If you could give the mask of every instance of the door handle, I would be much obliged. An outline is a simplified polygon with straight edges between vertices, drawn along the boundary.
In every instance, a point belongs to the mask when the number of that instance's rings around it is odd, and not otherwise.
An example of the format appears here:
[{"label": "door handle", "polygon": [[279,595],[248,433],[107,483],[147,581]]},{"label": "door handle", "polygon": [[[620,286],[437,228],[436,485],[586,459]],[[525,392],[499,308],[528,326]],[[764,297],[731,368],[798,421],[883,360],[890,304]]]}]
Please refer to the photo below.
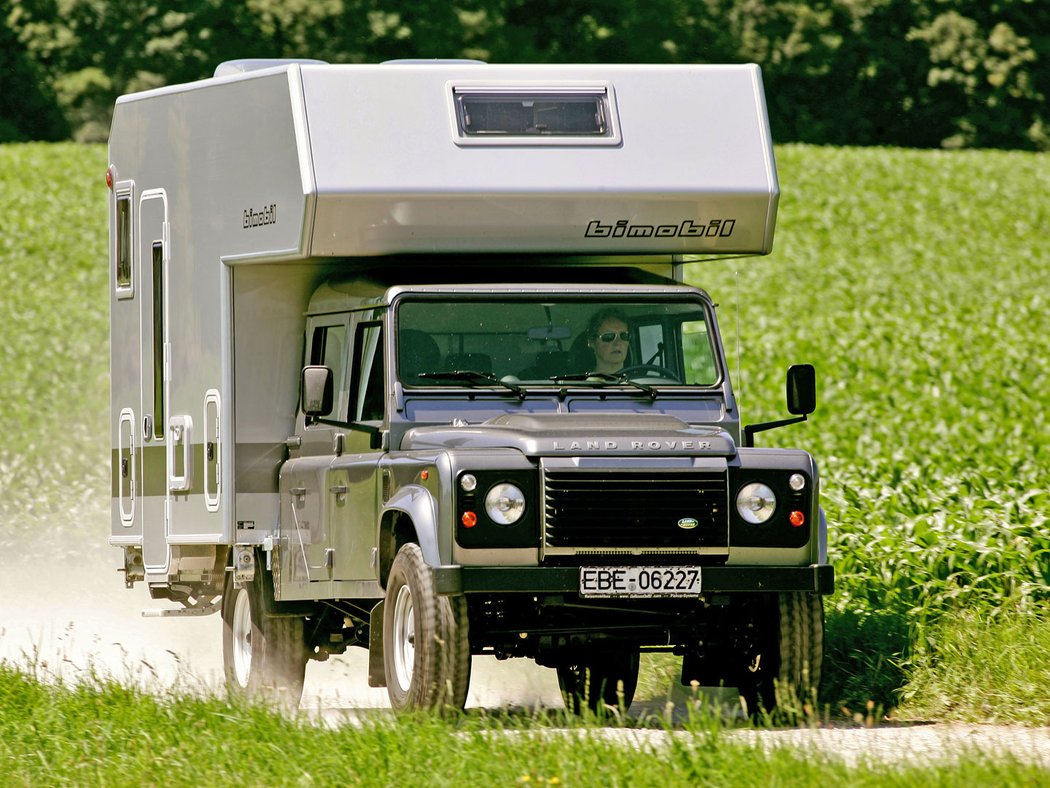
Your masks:
[{"label": "door handle", "polygon": [[348,486],[344,484],[338,484],[330,487],[330,491],[335,497],[335,502],[337,505],[341,505],[345,503],[346,497],[348,490]]},{"label": "door handle", "polygon": [[304,487],[297,487],[289,490],[289,491],[293,496],[298,498],[306,496],[307,489]]},{"label": "door handle", "polygon": [[[168,424],[169,439],[166,446],[168,473],[168,488],[170,492],[190,492],[193,484],[193,460],[192,439],[193,425],[192,418],[188,415],[170,416]],[[176,460],[181,450],[182,464],[181,474],[176,471]]]}]

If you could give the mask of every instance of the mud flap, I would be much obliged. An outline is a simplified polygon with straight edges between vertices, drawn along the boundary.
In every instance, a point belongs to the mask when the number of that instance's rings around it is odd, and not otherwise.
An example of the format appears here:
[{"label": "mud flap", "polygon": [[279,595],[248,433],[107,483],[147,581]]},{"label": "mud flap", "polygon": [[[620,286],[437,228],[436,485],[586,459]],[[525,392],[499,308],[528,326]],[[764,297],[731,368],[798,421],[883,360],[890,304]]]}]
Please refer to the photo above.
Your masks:
[{"label": "mud flap", "polygon": [[373,687],[387,687],[383,648],[383,633],[384,601],[379,601],[371,611],[370,615],[368,657],[368,686]]}]

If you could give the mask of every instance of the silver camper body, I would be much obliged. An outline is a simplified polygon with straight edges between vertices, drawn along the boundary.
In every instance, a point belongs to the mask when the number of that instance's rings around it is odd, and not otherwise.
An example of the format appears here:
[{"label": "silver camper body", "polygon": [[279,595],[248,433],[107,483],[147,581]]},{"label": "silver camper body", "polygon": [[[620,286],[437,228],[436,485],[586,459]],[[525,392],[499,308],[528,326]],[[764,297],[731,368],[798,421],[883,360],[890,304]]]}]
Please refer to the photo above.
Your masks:
[{"label": "silver camper body", "polygon": [[[114,463],[112,544],[141,547],[146,579],[159,582],[199,569],[211,553],[198,547],[264,539],[278,518],[278,469],[295,426],[304,316],[311,293],[327,278],[362,267],[362,258],[382,257],[390,268],[426,254],[494,255],[558,256],[563,264],[586,264],[628,255],[669,274],[684,254],[766,254],[772,245],[778,188],[759,72],[756,66],[503,66],[468,64],[344,66],[286,64],[197,82],[123,97],[116,103],[111,134],[111,435]],[[507,138],[463,135],[457,120],[456,97],[469,92],[591,92],[603,99],[609,133],[599,136]],[[529,280],[529,262],[522,262],[520,277]]]}]

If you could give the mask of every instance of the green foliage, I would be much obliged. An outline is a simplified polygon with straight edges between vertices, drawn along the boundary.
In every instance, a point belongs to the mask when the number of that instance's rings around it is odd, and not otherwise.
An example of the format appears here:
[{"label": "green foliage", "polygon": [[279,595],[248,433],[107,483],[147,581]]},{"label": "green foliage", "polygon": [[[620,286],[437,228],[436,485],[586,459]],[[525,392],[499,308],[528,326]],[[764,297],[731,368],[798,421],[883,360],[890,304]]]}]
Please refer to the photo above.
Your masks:
[{"label": "green foliage", "polygon": [[46,75],[46,90],[80,140],[104,140],[113,101],[122,93],[207,77],[224,60],[249,57],[313,58],[352,63],[404,58],[463,57],[502,62],[758,63],[763,67],[775,139],[823,144],[1033,148],[1050,148],[1045,102],[1049,89],[1050,5],[1024,0],[746,0],[478,0],[416,0],[410,4],[380,0],[199,0],[153,3],[143,0],[2,0],[0,15],[7,18],[5,32],[24,53],[20,58]]},{"label": "green foliage", "polygon": [[692,278],[724,302],[722,320],[734,348],[736,326],[743,353],[742,399],[749,422],[782,416],[783,369],[791,362],[814,361],[822,391],[818,409],[808,425],[768,433],[767,443],[806,446],[822,463],[822,489],[839,583],[838,606],[860,612],[892,609],[916,619],[958,606],[994,606],[1011,597],[1033,604],[1047,599],[1050,582],[1048,447],[1041,435],[1050,434],[1050,346],[1044,281],[1050,258],[1039,231],[1050,222],[1050,209],[1043,196],[1050,187],[1050,160],[1045,155],[994,153],[935,154],[894,150],[837,150],[787,146],[778,150],[778,169],[783,188],[776,251],[766,259],[695,266]]},{"label": "green foliage", "polygon": [[1050,596],[1050,449],[1042,436],[1050,433],[1050,338],[1045,281],[1050,259],[1039,228],[1050,225],[1050,159],[1045,155],[1011,153],[926,153],[897,150],[818,149],[790,146],[778,149],[778,169],[783,190],[775,252],[765,259],[695,266],[691,277],[723,302],[721,318],[728,348],[742,347],[740,395],[747,421],[765,421],[783,416],[783,370],[791,363],[809,361],[817,365],[819,408],[808,424],[763,434],[763,444],[806,447],[818,460],[838,590],[829,603],[829,660],[825,678],[830,700],[856,705],[865,695],[888,708],[913,661],[937,659],[931,651],[912,652],[913,645],[924,643],[929,627],[961,610],[991,611],[1005,604],[1022,611],[1045,610]]},{"label": "green foliage", "polygon": [[32,144],[0,146],[0,289],[3,305],[0,326],[0,433],[5,436],[0,449],[0,543],[37,526],[55,512],[62,512],[75,522],[85,510],[95,510],[108,482],[108,300],[107,296],[105,151],[98,147]]},{"label": "green foliage", "polygon": [[[33,139],[51,141],[65,138],[69,133],[69,128],[47,86],[42,84],[38,68],[28,56],[13,30],[5,25],[0,25],[0,96],[4,96],[4,108],[0,115],[0,143],[22,141]],[[7,18],[9,3],[5,0],[0,0],[0,20]]]}]

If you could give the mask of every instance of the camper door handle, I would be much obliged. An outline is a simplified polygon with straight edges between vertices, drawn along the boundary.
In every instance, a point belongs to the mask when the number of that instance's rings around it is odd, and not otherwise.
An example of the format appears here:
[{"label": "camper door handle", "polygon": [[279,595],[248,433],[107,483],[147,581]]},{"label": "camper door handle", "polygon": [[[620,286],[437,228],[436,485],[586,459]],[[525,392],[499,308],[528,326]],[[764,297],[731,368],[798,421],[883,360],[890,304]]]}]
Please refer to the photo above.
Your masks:
[{"label": "camper door handle", "polygon": [[337,501],[345,500],[348,490],[348,486],[341,484],[339,485],[335,485],[329,488],[331,493],[336,497]]},{"label": "camper door handle", "polygon": [[290,489],[290,493],[297,498],[305,496],[307,491],[306,487],[298,487]]}]

